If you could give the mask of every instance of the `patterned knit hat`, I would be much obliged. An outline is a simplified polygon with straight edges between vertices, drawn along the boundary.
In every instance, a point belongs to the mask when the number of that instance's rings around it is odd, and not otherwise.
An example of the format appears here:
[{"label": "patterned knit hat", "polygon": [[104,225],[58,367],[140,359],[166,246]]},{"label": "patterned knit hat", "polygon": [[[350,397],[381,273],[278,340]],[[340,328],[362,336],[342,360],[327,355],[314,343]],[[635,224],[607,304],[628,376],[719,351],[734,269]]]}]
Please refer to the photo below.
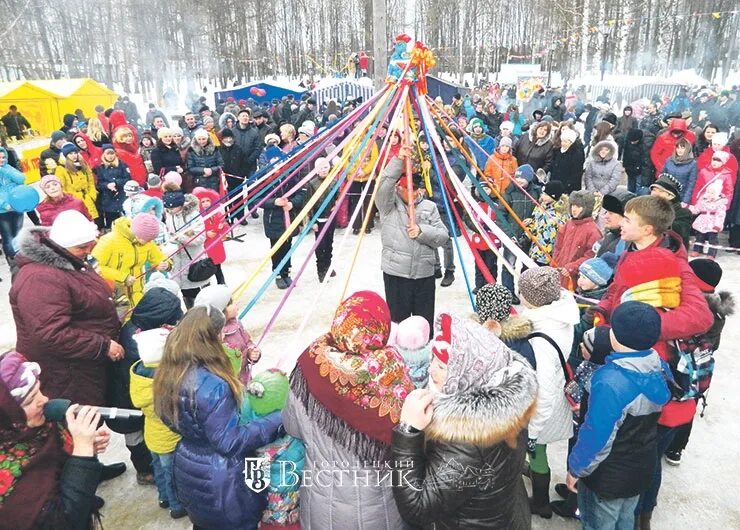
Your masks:
[{"label": "patterned knit hat", "polygon": [[560,277],[560,273],[552,267],[548,266],[541,266],[526,270],[521,275],[518,283],[520,296],[532,306],[537,307],[548,305],[559,299],[561,290]]},{"label": "patterned knit hat", "polygon": [[616,264],[617,257],[614,253],[606,252],[601,257],[591,258],[582,263],[579,268],[579,273],[598,286],[602,287],[608,284],[613,275]]},{"label": "patterned knit hat", "polygon": [[507,288],[500,284],[486,284],[479,289],[476,295],[476,304],[479,321],[482,324],[490,320],[501,322],[505,320],[509,317],[513,300],[513,295]]},{"label": "patterned knit hat", "polygon": [[667,191],[677,197],[681,195],[683,188],[682,184],[673,176],[667,173],[663,173],[659,175],[659,177],[650,187],[651,189],[656,186],[661,188]]},{"label": "patterned knit hat", "polygon": [[16,402],[20,404],[31,392],[39,379],[40,371],[40,366],[34,362],[30,362],[21,354],[12,350],[3,355],[0,359],[0,378]]}]

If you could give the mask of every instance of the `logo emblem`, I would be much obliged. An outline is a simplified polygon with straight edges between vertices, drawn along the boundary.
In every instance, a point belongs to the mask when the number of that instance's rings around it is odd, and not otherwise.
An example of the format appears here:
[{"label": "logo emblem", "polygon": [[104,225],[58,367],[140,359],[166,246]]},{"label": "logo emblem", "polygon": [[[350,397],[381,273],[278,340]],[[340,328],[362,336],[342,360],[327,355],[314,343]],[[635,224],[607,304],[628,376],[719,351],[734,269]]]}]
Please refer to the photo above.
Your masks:
[{"label": "logo emblem", "polygon": [[265,457],[250,457],[245,459],[244,480],[246,486],[256,493],[260,493],[268,487],[270,483],[269,464],[269,458]]}]

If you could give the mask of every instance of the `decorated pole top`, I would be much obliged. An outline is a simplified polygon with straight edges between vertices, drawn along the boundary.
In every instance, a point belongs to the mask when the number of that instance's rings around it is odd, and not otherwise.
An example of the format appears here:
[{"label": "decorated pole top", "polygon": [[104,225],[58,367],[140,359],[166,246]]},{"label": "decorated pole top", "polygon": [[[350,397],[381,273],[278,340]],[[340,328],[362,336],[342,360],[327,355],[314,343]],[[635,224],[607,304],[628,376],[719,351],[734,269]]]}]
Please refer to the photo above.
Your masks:
[{"label": "decorated pole top", "polygon": [[389,60],[388,73],[386,82],[390,84],[400,83],[415,84],[420,95],[426,95],[427,91],[426,76],[429,70],[436,65],[436,60],[431,50],[420,41],[415,41],[409,50],[412,38],[406,34],[398,34],[394,41],[394,50]]}]

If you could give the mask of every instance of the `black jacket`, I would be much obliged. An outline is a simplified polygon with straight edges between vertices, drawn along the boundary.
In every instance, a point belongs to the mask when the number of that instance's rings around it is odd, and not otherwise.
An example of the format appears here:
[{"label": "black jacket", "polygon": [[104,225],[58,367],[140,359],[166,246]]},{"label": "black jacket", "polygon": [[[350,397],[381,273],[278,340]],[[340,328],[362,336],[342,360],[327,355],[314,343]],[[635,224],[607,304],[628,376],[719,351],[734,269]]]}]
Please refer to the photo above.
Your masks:
[{"label": "black jacket", "polygon": [[582,188],[582,181],[585,158],[584,148],[580,141],[576,141],[565,152],[561,152],[560,148],[553,149],[553,157],[551,169],[551,179],[561,181],[565,188],[565,192],[569,194]]},{"label": "black jacket", "polygon": [[261,131],[251,123],[246,128],[242,128],[237,123],[232,129],[235,138],[235,142],[241,149],[245,158],[245,166],[247,169],[247,177],[256,171],[257,161],[262,149]]},{"label": "black jacket", "polygon": [[517,159],[519,166],[527,164],[531,165],[535,171],[541,168],[546,172],[550,171],[553,159],[553,146],[552,141],[548,140],[541,144],[532,139],[531,134],[526,134],[521,137],[514,154]]},{"label": "black jacket", "polygon": [[151,160],[153,168],[155,174],[161,174],[163,169],[165,174],[172,171],[177,171],[176,167],[179,166],[185,169],[185,164],[181,157],[179,149],[173,143],[171,148],[165,145],[158,139],[156,147],[151,154]]},{"label": "black jacket", "polygon": [[[279,185],[276,194],[270,197],[262,206],[264,210],[263,220],[263,224],[265,236],[271,239],[277,239],[285,232],[286,226],[283,208],[274,204],[275,199],[280,198],[292,188],[303,177],[299,174],[288,178]],[[305,188],[301,188],[288,198],[293,205],[289,213],[291,222],[294,220],[296,215],[302,209],[306,199],[307,192]],[[297,227],[292,235],[295,236],[299,229]]]},{"label": "black jacket", "polygon": [[71,530],[87,530],[93,527],[92,522],[95,500],[95,495],[104,465],[95,457],[70,456],[65,462],[59,478],[57,495],[50,498],[45,505],[39,518],[33,527],[37,530],[56,530],[60,528]]},{"label": "black jacket", "polygon": [[[190,147],[187,154],[187,169],[193,177],[195,186],[205,187],[220,193],[220,173],[223,167],[224,163],[220,153],[214,144],[210,141],[205,147],[201,147],[194,143]],[[204,172],[206,168],[211,168],[211,175],[206,176]]]},{"label": "black jacket", "polygon": [[637,129],[632,129],[627,134],[623,143],[623,147],[620,153],[622,158],[623,166],[628,176],[635,178],[638,188],[650,186],[654,180],[654,170],[650,156],[650,150],[645,139],[646,134],[643,130]]},{"label": "black jacket", "polygon": [[9,112],[1,118],[6,130],[8,136],[12,137],[21,138],[23,129],[30,129],[31,125],[28,121],[22,114],[18,113],[14,115]]},{"label": "black jacket", "polygon": [[244,153],[238,144],[235,143],[231,146],[227,146],[223,144],[218,148],[224,163],[223,169],[228,174],[242,177],[246,177],[248,174],[248,169]]}]

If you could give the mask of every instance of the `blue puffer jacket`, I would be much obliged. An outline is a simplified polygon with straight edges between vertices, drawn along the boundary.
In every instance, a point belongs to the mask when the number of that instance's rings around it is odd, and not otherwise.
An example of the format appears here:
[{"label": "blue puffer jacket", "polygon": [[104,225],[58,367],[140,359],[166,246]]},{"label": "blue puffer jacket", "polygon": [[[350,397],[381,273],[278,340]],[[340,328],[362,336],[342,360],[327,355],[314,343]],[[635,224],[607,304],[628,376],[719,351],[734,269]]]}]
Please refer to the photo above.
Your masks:
[{"label": "blue puffer jacket", "polygon": [[244,480],[244,457],[255,457],[255,450],[275,440],[281,421],[281,413],[277,412],[245,425],[240,425],[240,411],[227,383],[203,367],[199,367],[187,373],[180,391],[178,426],[167,425],[183,436],[175,451],[173,475],[177,494],[187,510],[194,525],[221,530],[256,528],[267,504],[266,491],[256,493],[246,487]]},{"label": "blue puffer jacket", "polygon": [[24,183],[25,179],[25,175],[9,164],[8,157],[8,151],[0,146],[0,152],[4,153],[4,161],[0,168],[0,213],[5,213],[13,210],[7,202],[10,192],[16,187]]},{"label": "blue puffer jacket", "polygon": [[688,160],[677,162],[672,157],[667,159],[661,173],[667,173],[675,177],[682,186],[681,201],[685,203],[690,203],[696,182],[697,178],[697,162],[692,158]]},{"label": "blue puffer jacket", "polygon": [[[126,195],[124,191],[124,186],[131,178],[127,165],[119,160],[118,166],[106,166],[102,164],[94,169],[96,180],[96,186],[98,191],[97,204],[99,211],[108,212],[122,212]],[[114,182],[116,186],[116,191],[111,191],[107,186]]]}]

